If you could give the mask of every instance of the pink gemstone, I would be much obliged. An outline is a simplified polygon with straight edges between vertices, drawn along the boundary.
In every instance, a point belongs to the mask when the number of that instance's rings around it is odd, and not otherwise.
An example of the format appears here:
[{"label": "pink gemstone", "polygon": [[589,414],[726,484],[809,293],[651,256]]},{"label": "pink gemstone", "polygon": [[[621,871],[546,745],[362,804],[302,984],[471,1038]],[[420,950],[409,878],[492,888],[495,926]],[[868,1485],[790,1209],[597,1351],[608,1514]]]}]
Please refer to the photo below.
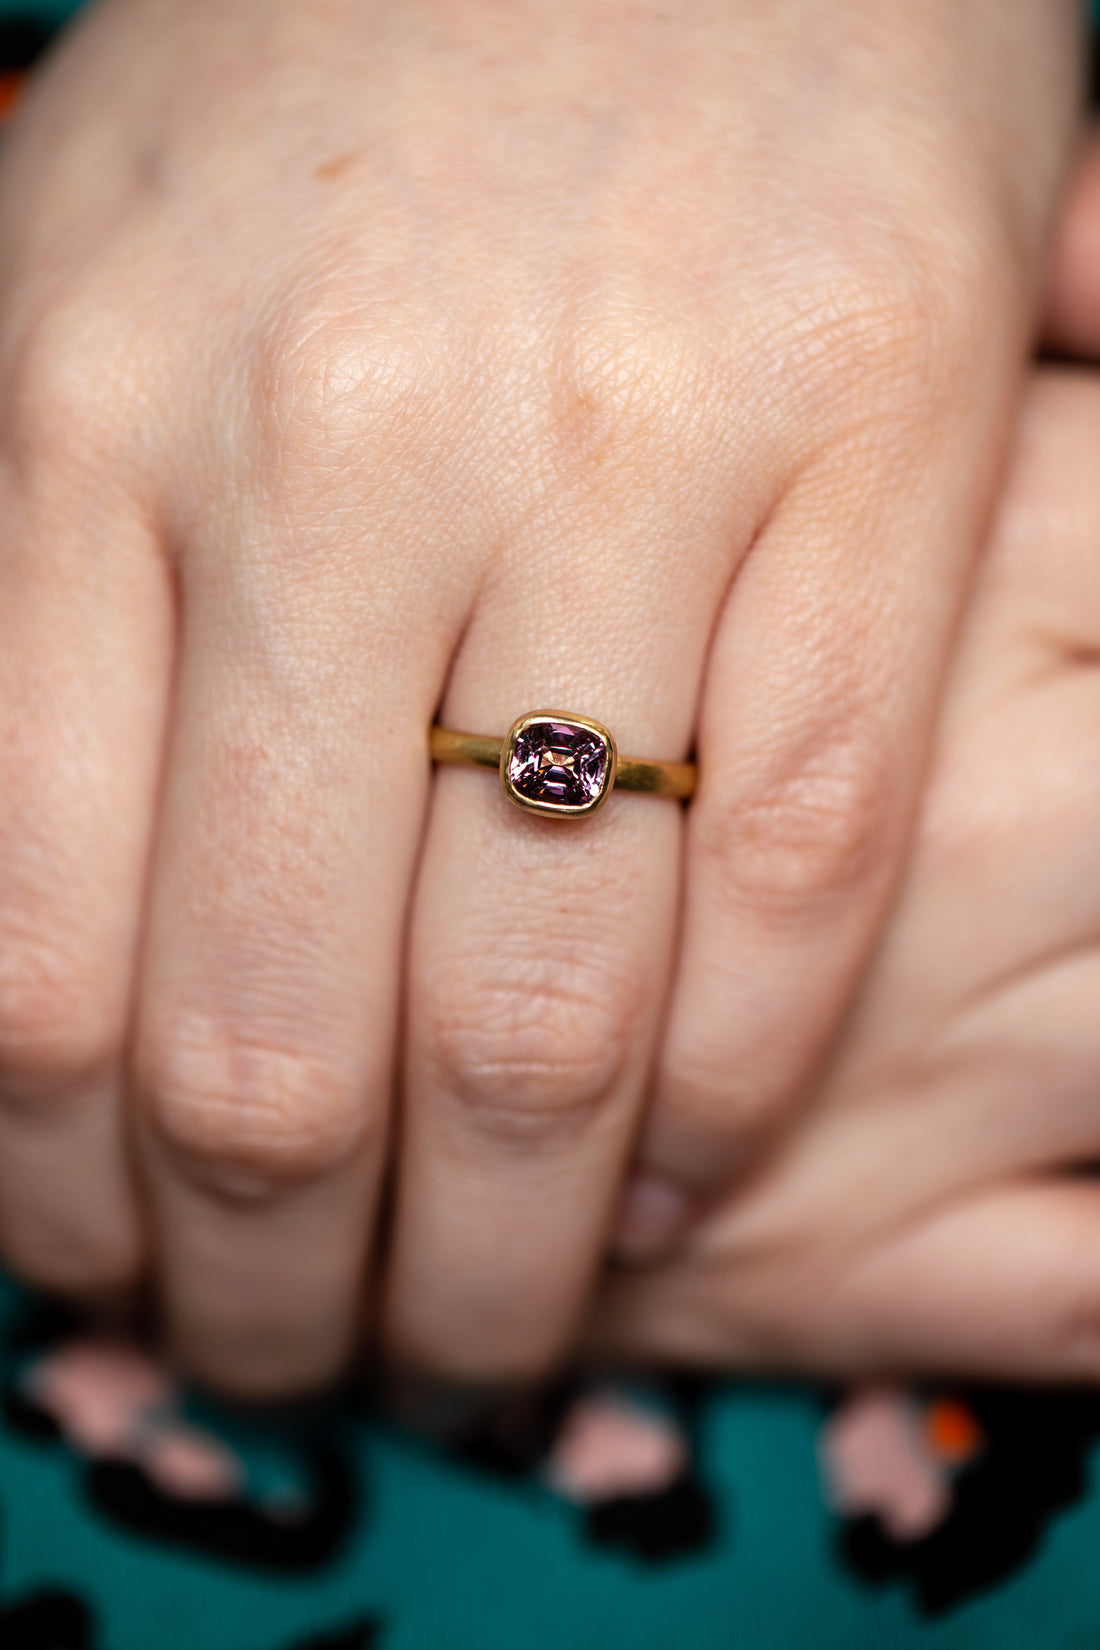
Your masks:
[{"label": "pink gemstone", "polygon": [[606,741],[591,729],[566,721],[546,719],[529,723],[517,736],[508,762],[508,777],[515,792],[526,800],[550,807],[583,808],[597,801],[605,789],[610,754]]}]

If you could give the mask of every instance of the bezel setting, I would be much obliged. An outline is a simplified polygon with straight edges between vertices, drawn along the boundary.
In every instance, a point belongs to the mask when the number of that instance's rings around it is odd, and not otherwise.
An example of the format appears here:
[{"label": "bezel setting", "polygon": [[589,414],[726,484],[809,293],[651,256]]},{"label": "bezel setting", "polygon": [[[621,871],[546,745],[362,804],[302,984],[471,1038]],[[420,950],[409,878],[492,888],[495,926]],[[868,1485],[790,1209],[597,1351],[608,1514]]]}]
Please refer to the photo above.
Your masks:
[{"label": "bezel setting", "polygon": [[[589,816],[603,806],[615,783],[618,757],[614,738],[606,727],[593,719],[575,714],[548,710],[537,710],[520,717],[512,725],[501,749],[500,776],[504,792],[512,802],[529,812],[555,818],[579,818]],[[573,802],[531,794],[534,787],[530,777],[517,772],[517,756],[522,757],[529,733],[539,723],[553,725],[558,731],[558,744],[553,744],[549,737],[542,742],[543,763],[552,769],[555,764],[546,764],[546,753],[568,755],[570,762],[558,764],[564,773],[572,767],[579,750],[560,740],[564,730],[581,746],[581,736],[587,735],[599,744],[603,758],[598,787],[582,800]],[[579,753],[590,758],[591,747]],[[582,788],[590,787],[590,781],[580,780]]]}]

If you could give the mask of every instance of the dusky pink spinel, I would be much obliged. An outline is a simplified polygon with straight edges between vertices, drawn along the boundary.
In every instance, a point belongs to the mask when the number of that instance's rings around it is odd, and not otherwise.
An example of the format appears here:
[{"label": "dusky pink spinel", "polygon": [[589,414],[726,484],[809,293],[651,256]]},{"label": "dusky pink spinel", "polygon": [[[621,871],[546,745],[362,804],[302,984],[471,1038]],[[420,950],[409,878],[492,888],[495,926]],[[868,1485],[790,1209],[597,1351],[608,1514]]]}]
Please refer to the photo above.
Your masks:
[{"label": "dusky pink spinel", "polygon": [[570,722],[550,719],[531,722],[517,735],[508,764],[508,777],[515,792],[527,801],[565,809],[589,806],[601,796],[606,784],[610,752],[604,739],[591,729]]}]

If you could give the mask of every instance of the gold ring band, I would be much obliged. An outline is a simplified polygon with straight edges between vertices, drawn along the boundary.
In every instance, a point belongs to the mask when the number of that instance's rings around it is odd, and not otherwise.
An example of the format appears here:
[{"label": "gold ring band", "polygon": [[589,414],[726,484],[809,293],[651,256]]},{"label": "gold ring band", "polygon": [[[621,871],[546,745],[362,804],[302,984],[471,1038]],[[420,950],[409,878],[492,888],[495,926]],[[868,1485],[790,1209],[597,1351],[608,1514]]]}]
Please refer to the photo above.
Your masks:
[{"label": "gold ring band", "polygon": [[528,811],[560,817],[584,817],[602,806],[613,788],[678,800],[687,800],[695,789],[696,769],[692,762],[668,762],[619,756],[612,734],[600,723],[577,714],[542,710],[519,717],[505,737],[475,735],[434,725],[430,734],[430,756],[435,763],[496,769],[509,799]]}]

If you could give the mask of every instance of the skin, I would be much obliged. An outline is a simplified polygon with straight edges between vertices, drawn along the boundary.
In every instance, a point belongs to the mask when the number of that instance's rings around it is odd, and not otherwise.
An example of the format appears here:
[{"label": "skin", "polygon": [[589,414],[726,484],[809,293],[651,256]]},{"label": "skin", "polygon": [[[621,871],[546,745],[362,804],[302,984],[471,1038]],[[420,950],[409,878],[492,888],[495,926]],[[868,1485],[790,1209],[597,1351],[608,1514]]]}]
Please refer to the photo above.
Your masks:
[{"label": "skin", "polygon": [[[670,9],[592,0],[107,0],[85,19],[27,99],[0,164],[0,1248],[26,1278],[74,1293],[122,1290],[152,1272],[178,1356],[206,1380],[259,1396],[314,1385],[342,1364],[355,1337],[387,1165],[394,1165],[389,1238],[372,1329],[400,1360],[467,1379],[528,1377],[558,1357],[578,1323],[648,1097],[655,1104],[643,1162],[669,1193],[659,1220],[636,1207],[620,1238],[653,1247],[689,1207],[741,1177],[824,1059],[888,907],[905,851],[950,642],[985,526],[1036,311],[1043,251],[1073,126],[1077,14],[1068,0],[700,0]],[[429,722],[501,734],[519,712],[547,704],[599,716],[629,754],[699,758],[704,780],[692,810],[624,796],[576,827],[523,817],[481,773],[428,771]]]},{"label": "skin", "polygon": [[1048,1380],[1095,1380],[1100,1372],[1100,1192],[1079,1167],[1100,1159],[1100,1026],[1094,1009],[1100,987],[1100,885],[1094,856],[1100,825],[1100,778],[1091,756],[1100,734],[1100,499],[1094,460],[1100,438],[1100,376],[1067,370],[1042,372],[1029,393],[1009,483],[952,674],[913,855],[898,901],[829,1071],[801,1120],[739,1199],[709,1213],[672,1260],[645,1272],[619,1272],[608,1284],[593,1333],[599,1348],[631,1356],[830,1373],[941,1372]]},{"label": "skin", "polygon": [[1100,359],[1100,126],[1094,124],[1087,133],[1071,175],[1069,188],[1056,228],[1052,251],[1050,279],[1046,305],[1045,334],[1050,347],[1072,358],[1094,362]]}]

